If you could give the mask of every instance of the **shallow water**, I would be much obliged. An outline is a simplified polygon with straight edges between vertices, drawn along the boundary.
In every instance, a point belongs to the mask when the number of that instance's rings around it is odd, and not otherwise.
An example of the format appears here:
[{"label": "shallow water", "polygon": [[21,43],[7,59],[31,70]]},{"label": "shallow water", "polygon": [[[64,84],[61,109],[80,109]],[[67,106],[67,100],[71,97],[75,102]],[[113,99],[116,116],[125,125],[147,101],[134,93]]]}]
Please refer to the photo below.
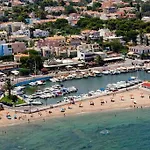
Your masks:
[{"label": "shallow water", "polygon": [[[74,86],[79,89],[77,93],[73,93],[70,95],[77,95],[85,93],[88,93],[90,91],[97,90],[101,88],[105,88],[107,84],[111,83],[115,83],[122,80],[127,80],[132,76],[137,76],[142,80],[150,80],[150,74],[149,74],[144,71],[137,71],[139,72],[134,72],[130,73],[115,75],[107,75],[100,77],[92,77],[85,79],[73,80],[62,82],[62,84],[66,87]],[[40,86],[36,88],[34,87],[27,87],[26,92],[28,93],[26,94],[31,94],[38,89],[41,89],[52,86],[53,84],[53,83],[49,81],[50,82],[46,82],[46,85]],[[53,104],[57,103],[57,101],[63,100],[63,97],[60,97],[56,98],[52,98],[48,99],[47,103],[49,104]],[[41,99],[40,99],[44,104],[45,102],[45,101]]]},{"label": "shallow water", "polygon": [[150,109],[146,109],[126,110],[125,111],[109,112],[86,114],[61,118],[53,119],[46,120],[45,122],[39,121],[28,124],[21,125],[12,127],[2,128],[0,130],[0,149],[3,150],[89,150],[146,150],[150,150]]}]

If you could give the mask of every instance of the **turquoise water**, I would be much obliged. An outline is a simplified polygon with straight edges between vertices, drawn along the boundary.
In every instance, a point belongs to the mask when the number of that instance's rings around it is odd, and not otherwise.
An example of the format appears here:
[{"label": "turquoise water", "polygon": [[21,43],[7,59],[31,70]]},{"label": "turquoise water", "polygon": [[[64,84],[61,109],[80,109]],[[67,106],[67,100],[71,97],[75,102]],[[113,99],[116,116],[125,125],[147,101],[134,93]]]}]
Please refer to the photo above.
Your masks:
[{"label": "turquoise water", "polygon": [[[77,95],[85,93],[88,93],[90,91],[97,90],[101,88],[105,88],[107,84],[111,83],[115,83],[122,80],[127,80],[132,76],[137,76],[142,80],[150,80],[150,74],[149,74],[144,71],[140,71],[136,72],[128,73],[116,75],[107,75],[100,77],[92,77],[85,79],[73,80],[62,82],[62,83],[65,87],[74,86],[79,89],[77,93],[73,93],[70,95]],[[27,94],[31,94],[38,89],[41,89],[52,86],[54,84],[50,81],[45,84],[47,85],[40,86],[36,88],[34,87],[29,87],[26,89],[27,93]],[[57,103],[57,101],[63,100],[63,97],[58,97],[56,98],[52,98],[48,99],[48,104],[53,104]],[[41,99],[40,99],[44,104],[45,102],[45,101]]]},{"label": "turquoise water", "polygon": [[45,122],[41,121],[35,122],[29,124],[21,125],[13,127],[1,128],[0,133],[0,150],[149,150],[150,148],[150,109],[137,109],[135,110],[127,110],[119,112],[114,112],[85,114],[54,119],[46,120]]}]

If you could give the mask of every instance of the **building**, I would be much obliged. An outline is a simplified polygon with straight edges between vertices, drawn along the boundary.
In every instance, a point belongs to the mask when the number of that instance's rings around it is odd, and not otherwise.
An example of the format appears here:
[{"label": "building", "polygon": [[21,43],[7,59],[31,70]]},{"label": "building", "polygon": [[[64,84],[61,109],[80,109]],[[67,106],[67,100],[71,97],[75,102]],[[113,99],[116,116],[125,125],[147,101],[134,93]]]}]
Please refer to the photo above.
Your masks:
[{"label": "building", "polygon": [[82,40],[82,36],[76,35],[71,35],[66,37],[67,39],[66,40],[66,44],[72,46],[76,46],[80,45]]},{"label": "building", "polygon": [[21,53],[25,52],[26,48],[26,46],[24,42],[13,42],[15,43],[10,43],[12,50],[12,51],[15,55],[17,53]]},{"label": "building", "polygon": [[150,46],[144,46],[140,45],[142,46],[135,46],[129,47],[129,51],[134,53],[135,54],[141,55],[144,54],[149,54],[150,52]]},{"label": "building", "polygon": [[83,39],[92,39],[93,40],[101,38],[100,37],[100,32],[95,30],[83,30],[82,32],[81,30],[81,35]]},{"label": "building", "polygon": [[9,41],[13,42],[14,41],[29,41],[31,39],[26,35],[13,35],[9,37]]},{"label": "building", "polygon": [[1,71],[6,70],[10,70],[15,69],[19,67],[20,63],[12,62],[3,62],[1,63],[0,64],[0,70],[3,70]]},{"label": "building", "polygon": [[37,38],[42,37],[48,37],[49,35],[49,31],[39,30],[41,29],[35,29],[37,30],[33,31],[33,36]]},{"label": "building", "polygon": [[57,46],[53,47],[43,46],[45,47],[41,47],[40,49],[42,53],[43,58],[44,57],[48,57],[52,54],[58,56],[68,57],[71,56],[76,56],[77,55],[77,51],[76,46]]},{"label": "building", "polygon": [[45,11],[49,13],[63,13],[65,10],[65,8],[61,6],[56,6],[58,7],[45,7]]},{"label": "building", "polygon": [[107,0],[109,1],[103,1],[102,6],[101,6],[104,13],[113,13],[117,11],[116,7],[114,7],[114,4],[112,0]]},{"label": "building", "polygon": [[100,37],[103,37],[104,42],[105,41],[109,41],[110,42],[114,40],[119,40],[121,42],[122,41],[122,37],[121,36],[117,37],[115,34],[115,33],[112,32],[108,29],[101,29],[99,30],[100,34]]},{"label": "building", "polygon": [[22,22],[7,22],[5,23],[1,23],[0,25],[0,29],[3,30],[7,31],[9,35],[10,34],[13,32],[17,32],[15,31],[21,30],[22,27],[26,25]]},{"label": "building", "polygon": [[36,46],[40,48],[40,47],[47,46],[50,48],[51,47],[56,47],[60,46],[65,45],[66,38],[63,36],[55,36],[51,37],[48,37],[44,39],[40,39],[36,44]]},{"label": "building", "polygon": [[69,15],[67,19],[69,24],[72,24],[70,25],[75,26],[80,19],[81,17],[81,15],[77,13],[73,13],[69,14]]},{"label": "building", "polygon": [[29,57],[29,54],[23,54],[19,53],[19,54],[14,55],[14,62],[20,62],[21,57]]},{"label": "building", "polygon": [[144,16],[144,18],[143,16],[141,20],[145,22],[150,22],[150,17],[146,16]]},{"label": "building", "polygon": [[77,46],[77,50],[81,51],[85,51],[85,50],[89,51],[94,52],[100,51],[100,47],[99,44],[90,44],[82,43],[81,45]]},{"label": "building", "polygon": [[99,52],[100,50],[99,44],[84,44],[77,46],[77,58],[81,60],[88,61],[93,61],[96,55],[99,55],[95,52]]},{"label": "building", "polygon": [[100,29],[99,32],[100,33],[100,37],[104,37],[102,38],[108,37],[113,35],[113,31],[112,33],[109,29],[105,28],[104,29]]},{"label": "building", "polygon": [[123,37],[121,36],[118,37],[114,35],[113,36],[103,37],[104,42],[105,41],[109,41],[109,42],[117,40],[118,41],[122,43],[123,41],[122,42]]},{"label": "building", "polygon": [[7,56],[12,55],[12,48],[10,44],[8,43],[4,43],[6,44],[0,44],[0,56]]},{"label": "building", "polygon": [[117,11],[116,7],[112,6],[108,7],[103,8],[103,12],[108,14],[111,13],[115,13]]},{"label": "building", "polygon": [[16,35],[25,35],[30,38],[31,34],[29,29],[23,29],[19,30],[15,32],[11,33],[15,36]]}]

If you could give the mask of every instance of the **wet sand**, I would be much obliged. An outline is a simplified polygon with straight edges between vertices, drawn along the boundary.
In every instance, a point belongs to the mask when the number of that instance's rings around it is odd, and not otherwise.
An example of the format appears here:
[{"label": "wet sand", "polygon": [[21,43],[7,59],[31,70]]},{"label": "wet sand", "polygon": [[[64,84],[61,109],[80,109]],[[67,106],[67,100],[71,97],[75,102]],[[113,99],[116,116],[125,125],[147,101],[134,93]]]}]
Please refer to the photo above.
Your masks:
[{"label": "wet sand", "polygon": [[[0,123],[0,127],[5,126],[14,125],[24,123],[31,123],[37,120],[43,120],[45,123],[46,119],[60,117],[66,117],[72,115],[78,115],[84,113],[98,112],[109,111],[117,110],[130,109],[142,109],[145,107],[150,107],[150,92],[145,90],[139,89],[134,89],[132,90],[127,91],[120,93],[118,93],[110,95],[104,96],[90,100],[86,100],[81,102],[76,102],[75,104],[71,104],[57,107],[52,109],[49,109],[31,114],[16,113],[13,111],[9,109],[6,109],[2,111],[0,111],[0,118],[1,116]],[[12,119],[7,119],[6,115],[8,114],[10,115]],[[61,108],[67,109],[64,111],[66,112],[60,112]],[[14,119],[15,114],[17,117],[17,119]],[[90,105],[90,103],[92,104],[94,105]]]}]

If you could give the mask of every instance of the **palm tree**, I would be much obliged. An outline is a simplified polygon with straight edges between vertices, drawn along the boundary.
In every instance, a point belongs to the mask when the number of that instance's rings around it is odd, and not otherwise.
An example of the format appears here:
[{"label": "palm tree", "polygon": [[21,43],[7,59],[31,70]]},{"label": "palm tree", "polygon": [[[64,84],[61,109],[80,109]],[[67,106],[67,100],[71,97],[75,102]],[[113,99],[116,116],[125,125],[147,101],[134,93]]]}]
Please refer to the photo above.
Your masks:
[{"label": "palm tree", "polygon": [[11,92],[12,86],[10,78],[7,78],[5,84],[5,90],[8,90],[8,96],[10,99],[11,95]]}]

